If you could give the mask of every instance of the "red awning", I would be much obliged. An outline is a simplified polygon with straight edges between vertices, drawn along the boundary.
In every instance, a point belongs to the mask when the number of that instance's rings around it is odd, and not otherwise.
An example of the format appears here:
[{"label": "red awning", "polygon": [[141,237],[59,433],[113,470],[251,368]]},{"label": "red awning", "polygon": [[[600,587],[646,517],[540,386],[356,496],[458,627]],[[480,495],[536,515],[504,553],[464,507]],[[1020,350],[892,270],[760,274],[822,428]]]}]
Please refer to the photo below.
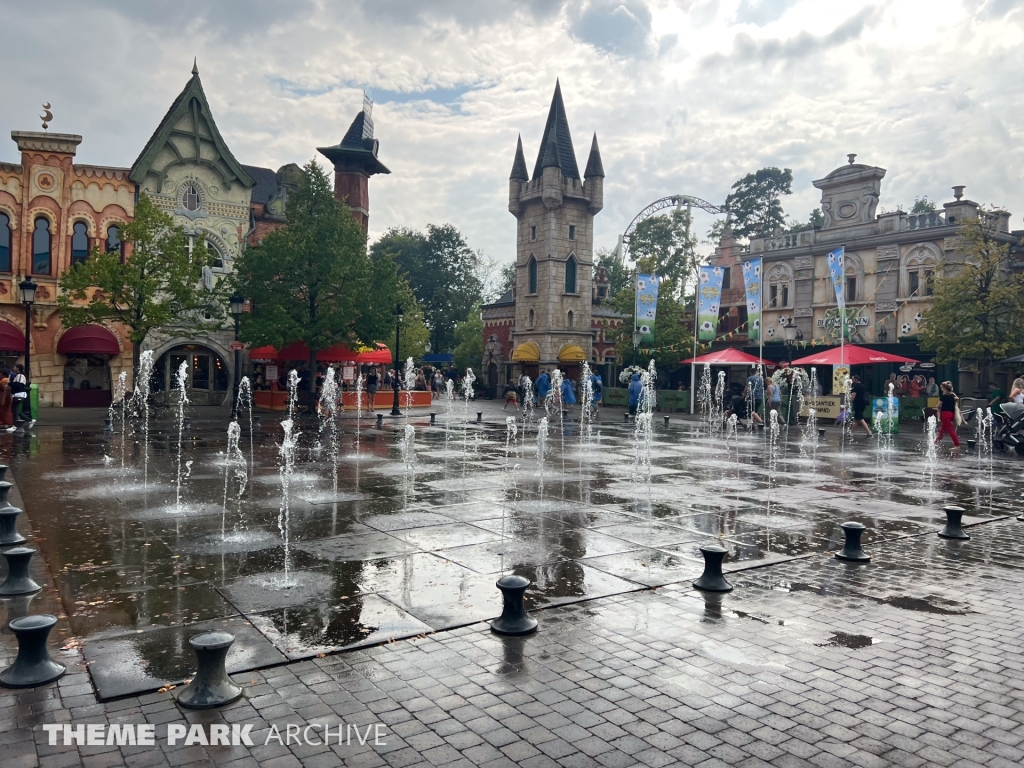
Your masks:
[{"label": "red awning", "polygon": [[101,355],[115,356],[120,354],[121,349],[118,341],[111,331],[101,326],[93,324],[87,324],[74,327],[66,331],[59,339],[56,351],[60,354]]},{"label": "red awning", "polygon": [[0,321],[0,351],[19,353],[23,353],[25,349],[25,337],[23,332],[15,326],[6,322]]},{"label": "red awning", "polygon": [[393,359],[392,354],[387,346],[382,343],[376,343],[373,350],[360,351],[357,355],[356,360],[361,363],[375,363],[390,364]]},{"label": "red awning", "polygon": [[841,347],[837,346],[793,361],[791,365],[864,365],[890,363],[917,363],[917,360],[897,355],[890,354],[851,344]]},{"label": "red awning", "polygon": [[273,362],[277,360],[278,352],[273,346],[267,345],[252,349],[249,353],[249,359],[254,362]]},{"label": "red awning", "polygon": [[297,361],[304,361],[308,362],[310,358],[310,349],[302,342],[297,341],[290,344],[285,347],[278,353],[277,358],[278,362]]},{"label": "red awning", "polygon": [[[392,354],[386,345],[378,343],[374,349],[366,349],[355,351],[342,343],[317,352],[317,361],[327,363],[355,362],[360,363],[392,363]],[[293,342],[281,350],[275,357],[278,362],[299,361],[308,361],[310,356],[309,348],[302,342]],[[273,347],[263,347],[250,354],[250,359],[255,359],[252,354],[261,350],[272,351]]]},{"label": "red awning", "polygon": [[680,364],[706,364],[723,366],[736,365],[756,365],[765,362],[756,357],[733,347],[724,349],[681,361]]}]

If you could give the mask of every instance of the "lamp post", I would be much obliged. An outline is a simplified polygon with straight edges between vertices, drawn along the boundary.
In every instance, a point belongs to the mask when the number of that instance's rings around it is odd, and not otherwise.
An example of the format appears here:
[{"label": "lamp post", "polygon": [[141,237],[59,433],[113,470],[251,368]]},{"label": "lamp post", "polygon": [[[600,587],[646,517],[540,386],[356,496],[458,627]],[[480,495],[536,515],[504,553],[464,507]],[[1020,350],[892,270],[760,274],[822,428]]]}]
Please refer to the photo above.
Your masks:
[{"label": "lamp post", "polygon": [[633,365],[636,366],[637,362],[637,353],[638,347],[643,337],[643,333],[637,329],[635,329],[632,335],[633,349]]},{"label": "lamp post", "polygon": [[877,335],[878,342],[884,344],[887,339],[887,331],[885,326],[882,325],[878,328]]},{"label": "lamp post", "polygon": [[240,320],[244,307],[245,298],[236,290],[230,298],[230,312],[234,319],[234,342],[233,346],[234,356],[234,393],[232,409],[232,419],[238,419],[238,401],[240,389],[241,369],[241,351],[239,343],[240,325]]},{"label": "lamp post", "polygon": [[392,382],[393,388],[393,405],[391,413],[392,416],[402,416],[399,401],[400,377],[399,373],[400,369],[400,331],[404,313],[400,303],[395,308],[396,318],[396,326],[395,363],[395,375]]},{"label": "lamp post", "polygon": [[19,285],[22,301],[25,307],[25,348],[24,352],[26,381],[30,383],[31,379],[30,364],[31,311],[35,298],[37,286],[28,275]]}]

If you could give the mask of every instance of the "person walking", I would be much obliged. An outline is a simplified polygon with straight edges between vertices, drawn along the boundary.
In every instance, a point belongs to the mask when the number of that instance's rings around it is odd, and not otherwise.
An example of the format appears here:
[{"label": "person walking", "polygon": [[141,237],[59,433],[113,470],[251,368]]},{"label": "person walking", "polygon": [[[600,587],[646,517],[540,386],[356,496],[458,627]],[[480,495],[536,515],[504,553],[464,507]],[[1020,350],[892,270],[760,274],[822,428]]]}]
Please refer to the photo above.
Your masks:
[{"label": "person walking", "polygon": [[368,404],[368,409],[371,413],[375,412],[375,399],[378,388],[379,381],[376,367],[371,367],[366,377],[365,381]]},{"label": "person walking", "polygon": [[867,388],[861,381],[860,376],[853,376],[851,380],[851,397],[854,423],[852,429],[856,429],[860,425],[864,430],[869,438],[873,436],[869,425],[865,417],[865,409],[869,407],[870,394]]},{"label": "person walking", "polygon": [[767,389],[767,398],[770,410],[775,411],[781,416],[781,409],[782,399],[780,387],[775,383],[773,379],[769,378],[766,383]]},{"label": "person walking", "polygon": [[551,386],[550,378],[546,370],[542,370],[535,383],[535,391],[539,402],[546,400],[548,393],[550,392]]},{"label": "person walking", "polygon": [[591,390],[592,394],[591,401],[591,417],[596,418],[602,400],[603,390],[603,382],[600,375],[593,373],[591,376]]},{"label": "person walking", "polygon": [[14,417],[15,423],[23,423],[26,429],[30,428],[34,423],[31,419],[30,415],[26,416],[25,409],[28,404],[28,394],[29,390],[28,383],[23,364],[15,364],[15,374],[10,382],[10,386],[14,407]]},{"label": "person walking", "polygon": [[563,414],[569,414],[569,407],[575,404],[577,401],[574,388],[572,382],[567,378],[563,378],[561,385],[561,404]]},{"label": "person walking", "polygon": [[953,384],[949,381],[940,383],[940,428],[936,440],[936,445],[940,444],[944,434],[949,434],[956,450],[961,446],[956,431],[956,413],[959,401],[953,390]]},{"label": "person walking", "polygon": [[634,373],[631,378],[631,382],[628,388],[628,405],[630,415],[636,416],[643,390],[643,386],[640,380],[640,374]]},{"label": "person walking", "polygon": [[753,420],[755,424],[764,424],[761,415],[763,413],[764,397],[764,378],[756,367],[753,374],[748,377],[747,383],[748,393],[751,404],[750,406]]},{"label": "person walking", "polygon": [[434,383],[433,390],[434,388],[432,399],[437,400],[440,396],[441,392],[445,389],[444,381],[444,377],[440,369],[435,369],[434,376]]},{"label": "person walking", "polygon": [[12,432],[16,430],[13,417],[12,408],[12,398],[9,384],[10,380],[10,375],[8,369],[4,368],[0,370],[0,431]]}]

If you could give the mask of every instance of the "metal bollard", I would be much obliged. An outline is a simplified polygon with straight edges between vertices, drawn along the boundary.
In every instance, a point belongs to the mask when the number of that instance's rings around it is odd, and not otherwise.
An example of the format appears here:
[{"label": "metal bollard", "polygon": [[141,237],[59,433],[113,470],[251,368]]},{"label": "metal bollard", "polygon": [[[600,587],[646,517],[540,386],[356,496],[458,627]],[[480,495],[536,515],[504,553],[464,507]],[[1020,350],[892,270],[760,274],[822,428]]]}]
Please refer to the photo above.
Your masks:
[{"label": "metal bollard", "polygon": [[8,499],[8,495],[13,484],[7,481],[0,481],[0,507],[5,507],[10,506]]},{"label": "metal bollard", "polygon": [[16,525],[18,516],[22,513],[21,509],[8,505],[0,509],[0,546],[12,546],[20,544],[26,541],[25,537],[21,536],[17,531]]},{"label": "metal bollard", "polygon": [[436,422],[436,413],[431,411],[430,416],[430,425],[434,425]]},{"label": "metal bollard", "polygon": [[36,583],[29,575],[29,564],[32,557],[35,553],[34,549],[26,547],[14,547],[1,553],[6,558],[8,566],[8,577],[0,587],[0,597],[21,595],[33,593],[41,590],[41,586]]},{"label": "metal bollard", "polygon": [[18,641],[18,654],[13,664],[0,672],[0,685],[11,688],[28,688],[40,686],[52,682],[65,674],[66,667],[51,659],[47,647],[47,637],[58,620],[54,615],[36,615],[13,619],[8,626]]},{"label": "metal bollard", "polygon": [[728,592],[733,590],[733,586],[728,582],[724,576],[722,569],[724,559],[727,553],[727,549],[714,545],[708,545],[699,547],[705,562],[704,571],[700,578],[692,582],[692,586],[699,590],[713,592]]},{"label": "metal bollard", "polygon": [[825,436],[825,429],[823,428],[818,428],[817,432],[818,438],[819,440]]},{"label": "metal bollard", "polygon": [[973,452],[977,446],[977,441],[973,439],[967,439],[967,448],[969,452]]},{"label": "metal bollard", "polygon": [[257,416],[252,418],[252,427],[253,431],[261,430],[261,423],[260,418]]},{"label": "metal bollard", "polygon": [[538,621],[527,614],[524,601],[524,595],[531,582],[524,577],[516,575],[508,575],[499,579],[496,584],[503,595],[503,609],[500,617],[490,622],[491,630],[498,634],[507,635],[523,635],[531,633],[537,629]]},{"label": "metal bollard", "polygon": [[377,413],[376,418],[376,426],[379,430],[383,428],[383,413]]},{"label": "metal bollard", "polygon": [[109,416],[104,419],[103,432],[113,432],[113,427],[111,418]]},{"label": "metal bollard", "polygon": [[628,423],[629,421],[629,415],[628,411],[624,413],[624,423]]},{"label": "metal bollard", "polygon": [[936,534],[942,538],[948,539],[967,540],[971,538],[962,528],[962,516],[966,511],[963,507],[952,505],[948,505],[943,508],[947,518],[947,525]]},{"label": "metal bollard", "polygon": [[482,412],[477,412],[477,417],[476,422],[478,423],[482,423]]},{"label": "metal bollard", "polygon": [[0,464],[0,481],[5,481],[6,472],[9,468],[9,466],[5,464]]},{"label": "metal bollard", "polygon": [[846,522],[841,525],[845,535],[845,544],[843,549],[834,555],[836,559],[847,562],[862,563],[868,563],[872,559],[863,551],[861,541],[862,535],[866,527],[862,524],[858,522]]},{"label": "metal bollard", "polygon": [[182,689],[178,696],[178,703],[190,709],[208,709],[226,705],[242,697],[243,689],[231,679],[226,670],[226,656],[235,639],[231,633],[220,631],[214,631],[195,636],[189,639],[189,643],[197,655],[197,671],[192,681]]},{"label": "metal bollard", "polygon": [[663,417],[664,421],[664,427],[667,428],[669,427],[670,416],[665,416]]}]

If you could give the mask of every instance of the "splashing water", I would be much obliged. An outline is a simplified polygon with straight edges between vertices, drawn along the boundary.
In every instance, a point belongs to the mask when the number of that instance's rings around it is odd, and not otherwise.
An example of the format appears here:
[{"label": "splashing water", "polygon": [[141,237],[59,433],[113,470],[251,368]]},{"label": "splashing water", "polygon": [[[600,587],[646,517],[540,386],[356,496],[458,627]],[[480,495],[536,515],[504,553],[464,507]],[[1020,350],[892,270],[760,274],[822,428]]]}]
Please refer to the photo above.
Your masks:
[{"label": "splashing water", "polygon": [[445,379],[446,416],[445,423],[445,443],[446,463],[448,452],[450,448],[451,429],[452,415],[455,397],[454,391],[456,386],[451,379]]},{"label": "splashing water", "polygon": [[523,430],[525,434],[529,423],[533,421],[534,399],[534,391],[533,382],[529,376],[524,376],[522,412],[523,420]]},{"label": "splashing water", "polygon": [[360,451],[361,429],[362,403],[363,393],[363,376],[361,372],[357,375],[355,383],[356,401],[356,414],[357,416],[355,430],[355,453],[357,457]]},{"label": "splashing water", "polygon": [[148,487],[149,431],[149,401],[152,373],[154,365],[152,349],[141,352],[139,367],[136,377],[135,388],[131,398],[131,411],[134,416],[142,415],[143,470],[143,486]]},{"label": "splashing water", "polygon": [[227,445],[225,453],[221,535],[222,540],[227,540],[226,519],[228,508],[228,495],[231,478],[233,474],[238,484],[237,500],[238,504],[239,519],[235,526],[236,532],[241,522],[241,507],[242,497],[247,482],[246,461],[240,447],[241,429],[237,420],[232,420],[229,425],[227,432]]},{"label": "splashing water", "polygon": [[991,407],[979,408],[976,417],[977,462],[980,471],[987,460],[989,479],[994,480],[993,476],[992,433],[994,418]]},{"label": "splashing water", "polygon": [[469,422],[470,402],[474,393],[473,384],[476,378],[471,368],[467,368],[462,384],[462,393],[464,401],[463,436],[463,474],[465,474],[470,453],[469,448]]},{"label": "splashing water", "polygon": [[718,371],[717,380],[713,396],[712,408],[710,416],[711,422],[710,426],[711,434],[716,434],[721,430],[723,425],[724,403],[725,381],[726,375],[724,371]]},{"label": "splashing water", "polygon": [[654,360],[651,360],[647,371],[641,373],[640,379],[642,388],[637,410],[632,438],[634,459],[633,463],[632,480],[634,484],[640,480],[646,483],[649,489],[651,478],[651,445],[653,437],[652,421],[655,404],[654,384],[657,374]]},{"label": "splashing water", "polygon": [[769,437],[768,466],[768,482],[767,505],[767,514],[771,513],[772,492],[776,484],[779,448],[779,441],[780,427],[778,410],[769,410],[768,439]]},{"label": "splashing water", "polygon": [[[278,525],[281,536],[284,543],[284,579],[281,586],[286,588],[292,585],[289,578],[290,564],[290,484],[294,473],[295,455],[299,435],[298,431],[293,434],[293,420],[289,418],[281,423],[283,434],[282,442],[279,449],[281,460],[279,468],[282,490],[282,500],[279,508]],[[295,371],[288,376],[290,385]]]},{"label": "splashing water", "polygon": [[593,393],[593,386],[591,370],[588,363],[584,361],[581,368],[581,399],[581,414],[580,419],[581,423],[580,436],[581,446],[586,447],[590,442],[592,430],[592,423],[595,412]]},{"label": "splashing water", "polygon": [[404,430],[403,442],[401,448],[406,481],[408,482],[414,479],[416,462],[415,445],[415,429],[412,425],[406,424]]},{"label": "splashing water", "polygon": [[128,402],[126,398],[127,384],[127,371],[122,371],[119,375],[111,405],[108,412],[111,425],[114,425],[115,406],[120,406],[120,416],[121,418],[120,433],[121,473],[122,479],[125,474],[127,418],[126,420]]},{"label": "splashing water", "polygon": [[338,420],[339,388],[335,370],[333,366],[329,366],[325,373],[321,391],[319,415],[320,419],[319,432],[322,437],[327,432],[329,450],[332,466],[332,479],[335,496],[337,496],[338,486],[339,437]]},{"label": "splashing water", "polygon": [[710,364],[705,364],[701,377],[701,380],[697,394],[697,398],[700,406],[701,420],[701,431],[706,435],[710,436],[712,432],[712,402],[711,373]]},{"label": "splashing water", "polygon": [[[176,488],[176,509],[181,512],[182,481],[187,479],[187,472],[183,477],[182,452],[185,406],[190,402],[187,393],[188,365],[187,361],[183,361],[176,372],[176,378],[179,397],[178,406],[178,434],[177,457]],[[188,461],[186,469],[190,470],[192,461]]]},{"label": "splashing water", "polygon": [[548,450],[549,428],[549,422],[547,416],[541,418],[538,424],[537,435],[537,461],[542,483],[545,471],[546,459],[546,455]]},{"label": "splashing water", "polygon": [[254,406],[251,383],[247,376],[243,376],[239,383],[238,397],[236,403],[236,414],[240,414],[243,405],[247,408],[249,424],[249,440],[250,444],[249,459],[250,473],[253,470],[255,458],[254,451],[254,437],[253,433],[254,421]]},{"label": "splashing water", "polygon": [[287,386],[289,394],[288,401],[288,420],[293,422],[294,416],[294,409],[297,403],[297,395],[299,380],[297,370],[293,369],[289,373],[287,379]]},{"label": "splashing water", "polygon": [[405,363],[403,381],[405,392],[404,396],[405,400],[405,413],[407,422],[412,405],[413,393],[415,388],[416,378],[416,371],[414,361],[412,357],[408,357]]}]

